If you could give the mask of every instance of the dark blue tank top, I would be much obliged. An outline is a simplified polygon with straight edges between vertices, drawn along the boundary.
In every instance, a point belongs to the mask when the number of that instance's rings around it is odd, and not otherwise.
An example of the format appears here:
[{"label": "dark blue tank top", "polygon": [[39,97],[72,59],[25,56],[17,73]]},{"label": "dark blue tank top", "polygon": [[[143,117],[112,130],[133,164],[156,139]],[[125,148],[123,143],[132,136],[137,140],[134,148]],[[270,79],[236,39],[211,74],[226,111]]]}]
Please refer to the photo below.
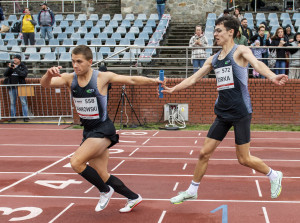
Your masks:
[{"label": "dark blue tank top", "polygon": [[237,64],[233,59],[233,55],[239,45],[235,45],[232,49],[228,54],[223,60],[219,60],[218,58],[221,51],[214,55],[212,62],[213,68],[216,74],[217,84],[217,89],[219,93],[216,101],[214,110],[216,115],[222,118],[232,120],[238,119],[252,113],[252,109],[250,97],[248,89],[248,67],[242,67]]},{"label": "dark blue tank top", "polygon": [[79,87],[77,76],[75,71],[72,83],[71,88],[72,95],[77,112],[80,117],[80,120],[83,126],[88,129],[92,129],[108,119],[107,106],[107,96],[101,95],[97,87],[97,80],[99,71],[93,70],[91,79],[88,84],[84,87]]}]

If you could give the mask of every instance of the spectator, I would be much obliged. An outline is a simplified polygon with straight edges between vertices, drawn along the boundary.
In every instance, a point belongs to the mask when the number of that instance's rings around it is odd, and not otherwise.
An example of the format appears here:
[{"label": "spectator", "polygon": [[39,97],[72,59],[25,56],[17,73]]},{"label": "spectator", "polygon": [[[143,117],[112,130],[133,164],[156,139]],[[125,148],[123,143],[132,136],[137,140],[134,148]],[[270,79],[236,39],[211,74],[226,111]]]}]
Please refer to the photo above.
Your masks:
[{"label": "spectator", "polygon": [[221,18],[223,16],[228,16],[230,12],[230,10],[228,9],[224,9],[223,13],[220,14],[218,18]]},{"label": "spectator", "polygon": [[45,39],[47,34],[49,40],[53,38],[52,30],[52,26],[53,26],[55,22],[55,18],[54,14],[47,5],[46,3],[42,3],[41,5],[40,3],[41,8],[42,8],[37,17],[38,23],[41,28],[41,38]]},{"label": "spectator", "polygon": [[3,10],[0,2],[0,21],[6,20],[5,19],[4,15]]},{"label": "spectator", "polygon": [[240,33],[242,33],[241,28],[242,27],[240,27],[235,38],[234,39],[234,43],[238,45],[243,45],[248,46],[248,42],[246,37],[245,36]]},{"label": "spectator", "polygon": [[250,41],[253,35],[251,30],[248,26],[247,19],[245,18],[244,17],[241,21],[241,26],[242,32],[241,34],[245,36],[247,38],[248,44],[248,46],[251,42]]},{"label": "spectator", "polygon": [[[261,61],[262,55],[262,54],[266,52],[268,50],[265,48],[253,48],[251,49],[254,55],[257,59]],[[264,77],[258,73],[254,68],[253,70],[253,77],[257,77],[255,78],[261,77],[259,78]],[[253,44],[253,46],[258,47],[260,46],[260,40],[257,39]]]},{"label": "spectator", "polygon": [[163,15],[165,10],[165,6],[166,0],[157,0],[157,9],[159,20],[161,20],[162,16]]},{"label": "spectator", "polygon": [[285,35],[289,41],[289,43],[293,42],[294,40],[294,34],[292,33],[291,26],[288,24],[285,29]]},{"label": "spectator", "polygon": [[[285,74],[286,62],[286,52],[287,50],[283,48],[279,48],[281,49],[276,49],[276,57],[280,59],[276,59],[275,69],[275,73],[278,75],[279,74]],[[277,46],[281,47],[285,46],[289,46],[289,44],[288,40],[284,35],[284,31],[282,27],[279,27],[274,34],[271,39],[271,46]]]},{"label": "spectator", "polygon": [[234,17],[235,17],[240,21],[244,18],[242,14],[240,14],[240,9],[238,8],[236,8],[234,12]]},{"label": "spectator", "polygon": [[290,64],[289,68],[293,68],[291,69],[289,69],[289,78],[292,79],[300,79],[300,47],[300,32],[297,32],[294,37],[294,41],[291,43],[290,44],[291,46],[298,47],[298,49],[290,49]]},{"label": "spectator", "polygon": [[195,35],[190,38],[189,45],[191,47],[197,47],[197,48],[192,50],[192,62],[194,70],[194,73],[198,71],[203,65],[205,61],[206,57],[206,54],[205,49],[201,48],[201,49],[198,47],[206,47],[208,44],[207,38],[203,35],[202,28],[200,25],[197,25],[195,29]]},{"label": "spectator", "polygon": [[[5,77],[8,77],[8,84],[15,84],[13,85],[22,84],[26,84],[25,78],[26,78],[28,74],[28,70],[24,63],[22,62],[21,61],[21,56],[17,54],[17,55],[14,56],[13,63],[9,63],[7,69],[4,74]],[[11,107],[10,105],[11,117],[10,122],[14,122],[17,120],[15,119],[16,113],[16,101],[18,93],[17,86],[12,86],[14,87],[9,87],[9,93],[10,101]],[[27,100],[26,96],[19,96],[22,106],[22,111],[24,119],[24,123],[29,121],[28,116],[28,111]]]},{"label": "spectator", "polygon": [[[254,41],[259,40],[260,42],[260,46],[270,46],[270,35],[268,30],[266,34],[265,25],[261,24],[258,29],[258,34],[254,35],[251,39],[251,42],[256,42]],[[266,52],[262,54],[262,58],[268,58],[269,54],[267,49]],[[261,61],[266,64],[268,67],[268,60],[266,59]],[[262,78],[264,78],[263,75]]]},{"label": "spectator", "polygon": [[36,22],[30,12],[29,8],[25,8],[25,15],[21,17],[20,22],[21,20],[21,29],[23,36],[25,46],[26,45],[28,45],[28,41],[30,41],[30,45],[35,45],[35,28]]}]

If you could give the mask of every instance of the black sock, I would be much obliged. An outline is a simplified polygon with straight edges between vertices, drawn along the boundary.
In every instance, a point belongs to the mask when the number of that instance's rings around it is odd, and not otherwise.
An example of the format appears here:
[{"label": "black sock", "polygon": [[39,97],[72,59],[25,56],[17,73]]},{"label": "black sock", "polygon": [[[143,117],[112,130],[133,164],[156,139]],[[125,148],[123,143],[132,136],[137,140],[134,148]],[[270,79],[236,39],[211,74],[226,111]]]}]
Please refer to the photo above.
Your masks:
[{"label": "black sock", "polygon": [[81,173],[79,173],[80,175],[92,184],[98,188],[100,192],[105,192],[105,193],[110,191],[108,185],[106,185],[97,172],[97,171],[88,165],[87,165],[86,169]]},{"label": "black sock", "polygon": [[115,191],[116,192],[128,198],[129,199],[133,200],[138,198],[138,194],[137,194],[133,192],[128,188],[125,185],[120,179],[112,175],[109,176],[111,177],[107,180],[106,184],[111,186]]}]

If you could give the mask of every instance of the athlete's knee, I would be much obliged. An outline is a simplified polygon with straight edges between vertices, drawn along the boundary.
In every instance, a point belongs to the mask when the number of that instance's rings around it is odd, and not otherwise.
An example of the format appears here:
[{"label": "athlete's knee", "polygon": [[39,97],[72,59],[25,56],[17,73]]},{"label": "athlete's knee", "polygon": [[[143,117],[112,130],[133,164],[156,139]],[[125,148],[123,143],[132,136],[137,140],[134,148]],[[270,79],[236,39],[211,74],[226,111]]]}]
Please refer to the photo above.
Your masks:
[{"label": "athlete's knee", "polygon": [[80,173],[83,171],[84,171],[85,166],[84,162],[83,164],[81,160],[76,157],[71,157],[70,162],[72,168],[75,172]]},{"label": "athlete's knee", "polygon": [[241,165],[248,167],[251,161],[250,157],[238,157],[238,160]]},{"label": "athlete's knee", "polygon": [[207,161],[208,162],[211,156],[211,153],[206,152],[202,150],[201,149],[199,156],[199,160],[203,161]]}]

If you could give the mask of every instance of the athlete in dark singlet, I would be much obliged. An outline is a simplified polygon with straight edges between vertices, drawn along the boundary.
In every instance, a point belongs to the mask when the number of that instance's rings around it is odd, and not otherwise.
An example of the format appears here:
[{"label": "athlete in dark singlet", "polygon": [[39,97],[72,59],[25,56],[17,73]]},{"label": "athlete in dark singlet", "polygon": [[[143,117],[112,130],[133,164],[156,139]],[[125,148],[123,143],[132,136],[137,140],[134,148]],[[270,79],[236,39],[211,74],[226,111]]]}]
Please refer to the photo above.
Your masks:
[{"label": "athlete in dark singlet", "polygon": [[157,79],[153,79],[139,76],[126,76],[120,75],[110,72],[100,72],[91,68],[92,62],[92,52],[88,46],[80,45],[75,48],[72,52],[72,64],[74,69],[74,73],[66,73],[60,74],[61,67],[53,67],[47,70],[46,74],[41,78],[41,85],[44,87],[67,86],[71,91],[76,109],[80,117],[81,122],[84,127],[83,134],[83,140],[80,146],[75,152],[70,161],[72,169],[100,190],[100,199],[94,211],[102,211],[107,205],[114,191],[128,198],[125,207],[120,209],[120,212],[129,212],[142,201],[142,197],[128,189],[121,180],[114,176],[109,174],[107,170],[107,166],[109,157],[109,152],[107,148],[109,148],[118,142],[119,137],[111,120],[109,119],[107,109],[107,94],[109,83],[118,83],[132,85],[157,85],[162,82]]},{"label": "athlete in dark singlet", "polygon": [[217,116],[209,131],[202,148],[200,151],[200,156],[194,171],[194,176],[189,188],[185,191],[181,192],[170,200],[173,204],[183,203],[183,201],[197,198],[197,193],[200,182],[206,171],[209,159],[214,151],[224,138],[231,127],[234,126],[236,152],[239,163],[268,176],[271,184],[271,197],[276,198],[280,195],[282,187],[281,184],[283,174],[279,171],[274,171],[269,167],[260,159],[251,155],[249,151],[250,143],[250,127],[252,110],[250,98],[247,85],[248,79],[248,63],[250,63],[254,69],[267,78],[276,85],[284,85],[287,80],[287,76],[283,74],[279,75],[275,75],[265,64],[256,59],[249,48],[241,45],[239,46],[235,45],[233,40],[237,33],[240,24],[238,20],[230,16],[225,16],[216,20],[214,35],[217,44],[223,48],[216,54],[208,58],[202,68],[193,75],[172,88],[164,87],[163,93],[171,93],[185,89],[195,84],[204,76],[214,69],[217,81],[217,89],[219,93],[218,97],[215,103],[215,113]]}]

